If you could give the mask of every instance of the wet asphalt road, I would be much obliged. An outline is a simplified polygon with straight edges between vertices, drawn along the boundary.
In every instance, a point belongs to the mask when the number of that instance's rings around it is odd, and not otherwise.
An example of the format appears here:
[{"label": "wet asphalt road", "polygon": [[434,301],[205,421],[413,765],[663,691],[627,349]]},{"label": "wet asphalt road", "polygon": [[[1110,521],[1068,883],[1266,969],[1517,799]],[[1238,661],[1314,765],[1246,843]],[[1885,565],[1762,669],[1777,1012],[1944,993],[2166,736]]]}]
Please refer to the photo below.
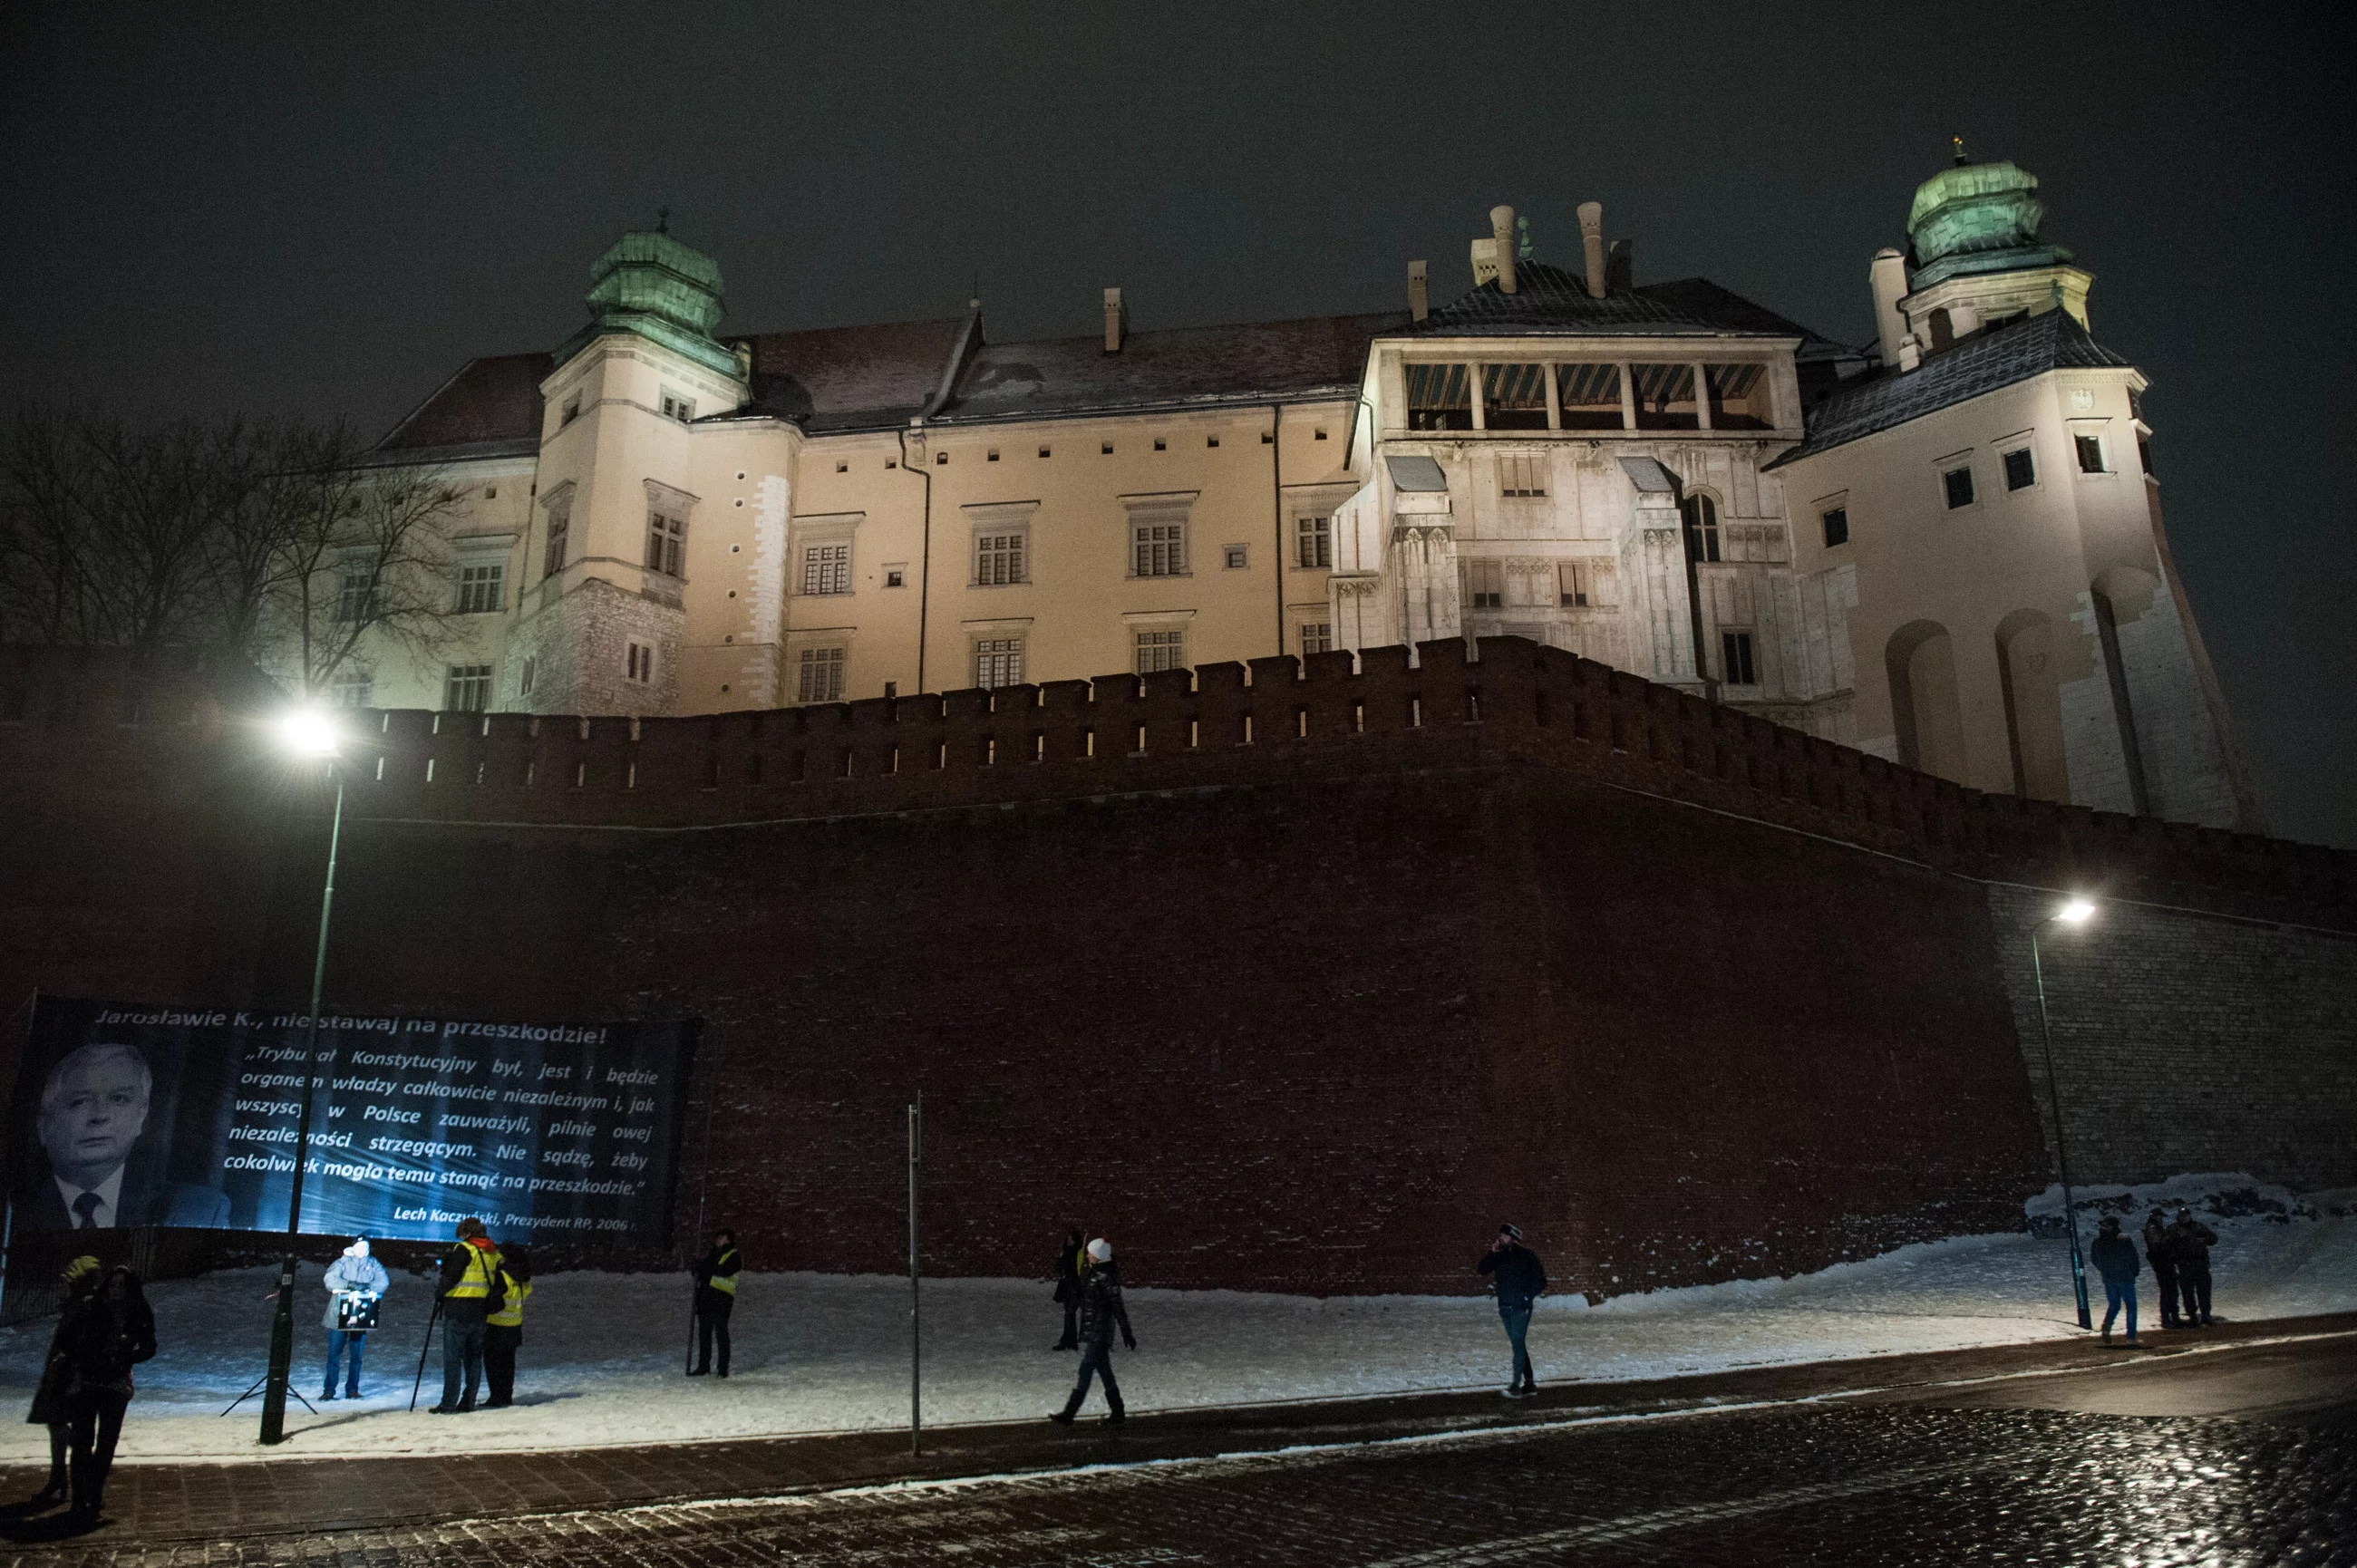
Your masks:
[{"label": "wet asphalt road", "polygon": [[1312,1564],[1324,1568],[1460,1564],[2256,1564],[2357,1563],[2357,1336],[2162,1357],[2124,1368],[1684,1414],[1579,1421],[1458,1436],[1230,1458],[1123,1466],[1118,1436],[1103,1440],[1104,1467],[731,1503],[692,1504],[135,1551],[69,1548],[47,1561],[198,1563],[666,1564],[957,1564],[1087,1568],[1159,1563]]}]

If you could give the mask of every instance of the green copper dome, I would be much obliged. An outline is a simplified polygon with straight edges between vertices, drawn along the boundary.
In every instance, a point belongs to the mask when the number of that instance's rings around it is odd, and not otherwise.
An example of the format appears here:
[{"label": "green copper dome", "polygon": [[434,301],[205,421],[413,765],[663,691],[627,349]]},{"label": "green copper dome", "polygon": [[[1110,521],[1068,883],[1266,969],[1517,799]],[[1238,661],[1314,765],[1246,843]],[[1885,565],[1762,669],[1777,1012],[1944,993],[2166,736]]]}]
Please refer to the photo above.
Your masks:
[{"label": "green copper dome", "polygon": [[671,236],[663,224],[654,229],[628,231],[593,264],[591,287],[585,298],[592,319],[556,352],[559,364],[600,335],[625,330],[661,344],[709,369],[732,377],[738,373],[735,355],[712,337],[726,309],[719,266],[709,257]]},{"label": "green copper dome", "polygon": [[2035,246],[2044,205],[2035,196],[2038,178],[2009,161],[1956,164],[1924,182],[1916,191],[1907,226],[1918,265],[1927,266],[1949,255]]},{"label": "green copper dome", "polygon": [[592,267],[592,286],[586,299],[594,314],[642,313],[660,317],[706,337],[718,325],[724,307],[721,275],[716,262],[659,230],[628,231]]}]

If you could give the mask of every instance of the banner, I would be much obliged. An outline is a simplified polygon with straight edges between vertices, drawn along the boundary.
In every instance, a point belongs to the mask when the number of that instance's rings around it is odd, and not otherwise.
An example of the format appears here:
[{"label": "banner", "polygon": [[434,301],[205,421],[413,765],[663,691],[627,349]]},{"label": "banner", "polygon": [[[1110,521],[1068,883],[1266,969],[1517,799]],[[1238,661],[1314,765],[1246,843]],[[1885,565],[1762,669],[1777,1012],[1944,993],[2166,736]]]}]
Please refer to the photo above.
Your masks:
[{"label": "banner", "polygon": [[12,1103],[10,1193],[18,1230],[144,1225],[285,1230],[306,1078],[313,1099],[301,1230],[310,1233],[446,1240],[459,1219],[478,1215],[501,1240],[561,1240],[665,1247],[694,1027],[692,1022],[522,1025],[385,1017],[322,1017],[316,1066],[307,1073],[307,1015],[194,1011],[43,996],[36,1009]]}]

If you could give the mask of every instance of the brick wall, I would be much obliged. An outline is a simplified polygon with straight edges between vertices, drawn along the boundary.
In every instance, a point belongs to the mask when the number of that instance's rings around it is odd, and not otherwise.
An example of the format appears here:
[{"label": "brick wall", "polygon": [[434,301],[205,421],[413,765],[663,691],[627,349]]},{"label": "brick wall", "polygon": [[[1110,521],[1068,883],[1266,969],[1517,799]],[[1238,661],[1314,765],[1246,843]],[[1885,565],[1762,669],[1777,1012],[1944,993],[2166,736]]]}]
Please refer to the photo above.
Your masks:
[{"label": "brick wall", "polygon": [[[1525,643],[1494,639],[1469,665],[1461,646],[1292,660],[811,710],[663,721],[386,714],[356,757],[328,987],[339,1007],[511,1018],[694,1014],[706,1020],[679,1216],[737,1222],[766,1266],[893,1269],[902,1237],[902,1106],[927,1092],[929,1266],[955,1273],[1037,1273],[1064,1223],[1110,1230],[1149,1283],[1308,1291],[1458,1290],[1496,1219],[1516,1218],[1578,1286],[1606,1292],[1809,1268],[1922,1237],[2007,1225],[2047,1176],[1985,877],[2172,894],[2177,903],[2349,924],[2350,856],[1979,796]],[[167,693],[151,708],[201,713],[200,723],[112,722],[131,676],[20,657],[1,668],[0,789],[35,807],[0,823],[0,987],[281,1007],[306,994],[325,797],[287,781],[227,705]],[[75,936],[19,946],[63,913]]]},{"label": "brick wall", "polygon": [[[2040,940],[2062,1121],[2074,1181],[2138,1183],[2186,1172],[2242,1171],[2301,1190],[2357,1186],[2357,940],[2339,933],[2251,924],[2195,913],[2106,901],[2084,925],[2050,928]],[[2054,1142],[2031,961],[2029,933],[2057,907],[2050,893],[1998,886],[1988,890],[2005,977],[2050,1158]]]}]

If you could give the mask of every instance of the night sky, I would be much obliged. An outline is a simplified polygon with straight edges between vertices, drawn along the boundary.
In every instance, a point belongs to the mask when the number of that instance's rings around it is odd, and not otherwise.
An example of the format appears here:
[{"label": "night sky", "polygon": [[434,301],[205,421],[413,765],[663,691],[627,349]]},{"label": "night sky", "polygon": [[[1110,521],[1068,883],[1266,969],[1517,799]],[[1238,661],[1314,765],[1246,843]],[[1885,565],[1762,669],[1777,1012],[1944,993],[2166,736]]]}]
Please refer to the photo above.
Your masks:
[{"label": "night sky", "polygon": [[2357,848],[2357,636],[2351,635],[2352,317],[2337,271],[2350,261],[2352,134],[2332,69],[2348,44],[2341,8],[1658,5],[1120,5],[380,6],[7,6],[0,204],[9,285],[0,344],[12,396],[88,398],[137,409],[315,413],[385,429],[471,355],[551,349],[580,322],[587,266],[620,231],[670,208],[673,232],[716,257],[728,283],[728,331],[955,315],[977,285],[996,340],[1098,331],[1102,287],[1121,285],[1136,328],[1405,306],[1405,263],[1429,257],[1437,299],[1469,285],[1465,247],[1500,200],[1527,214],[1541,257],[1577,266],[1577,203],[1601,200],[1609,237],[1632,237],[1640,282],[1700,274],[1837,338],[1869,340],[1868,258],[1902,235],[1910,196],[1961,134],[1975,156],[2015,158],[2044,182],[2046,233],[2092,270],[2094,332],[2143,368],[2171,541],[2278,833]]}]

